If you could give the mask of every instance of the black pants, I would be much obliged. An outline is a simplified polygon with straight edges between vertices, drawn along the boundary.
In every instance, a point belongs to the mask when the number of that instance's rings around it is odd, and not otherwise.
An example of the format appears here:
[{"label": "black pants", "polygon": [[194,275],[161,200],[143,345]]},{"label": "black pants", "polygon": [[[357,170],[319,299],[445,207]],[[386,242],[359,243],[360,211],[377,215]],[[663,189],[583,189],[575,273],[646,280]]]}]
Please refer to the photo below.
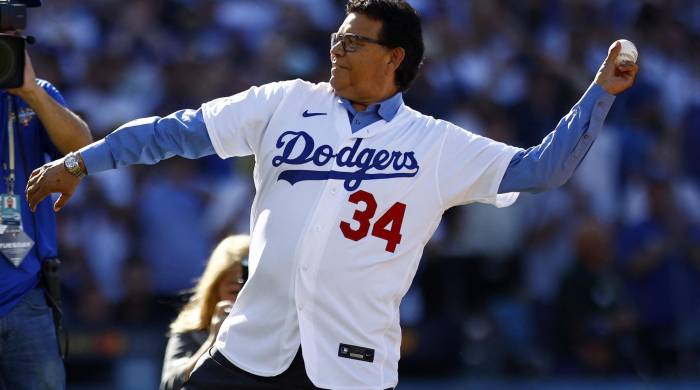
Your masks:
[{"label": "black pants", "polygon": [[214,347],[208,351],[209,355],[199,367],[194,370],[189,380],[183,385],[182,390],[214,390],[249,389],[253,390],[292,389],[318,389],[307,377],[301,351],[298,351],[289,368],[280,375],[272,377],[262,377],[247,372],[235,366],[218,351]]}]

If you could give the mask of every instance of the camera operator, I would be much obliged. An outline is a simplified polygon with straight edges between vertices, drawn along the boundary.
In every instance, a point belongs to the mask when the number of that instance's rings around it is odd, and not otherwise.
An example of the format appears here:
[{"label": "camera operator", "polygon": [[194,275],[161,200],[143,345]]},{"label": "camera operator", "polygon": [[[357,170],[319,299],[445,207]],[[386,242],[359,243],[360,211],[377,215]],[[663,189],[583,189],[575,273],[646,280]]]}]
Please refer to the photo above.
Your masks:
[{"label": "camera operator", "polygon": [[[16,88],[0,89],[0,166],[4,180],[0,187],[0,252],[0,364],[0,389],[64,389],[65,377],[52,311],[48,304],[56,298],[46,294],[52,284],[57,287],[57,280],[52,283],[40,280],[42,265],[54,264],[57,253],[55,216],[48,201],[40,204],[35,214],[31,212],[24,196],[19,196],[26,185],[29,173],[46,162],[48,157],[53,159],[90,143],[92,138],[87,125],[77,116],[65,107],[65,102],[57,89],[47,81],[37,79],[29,56],[24,52],[23,85]],[[19,31],[0,31],[4,37],[12,36],[21,37]]]}]

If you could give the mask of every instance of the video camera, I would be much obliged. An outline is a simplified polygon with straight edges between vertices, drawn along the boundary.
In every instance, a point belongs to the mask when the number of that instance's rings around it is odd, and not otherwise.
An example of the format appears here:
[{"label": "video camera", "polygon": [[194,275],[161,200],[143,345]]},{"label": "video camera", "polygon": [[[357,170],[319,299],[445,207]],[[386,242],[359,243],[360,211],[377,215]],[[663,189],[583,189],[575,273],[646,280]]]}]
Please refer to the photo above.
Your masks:
[{"label": "video camera", "polygon": [[24,76],[25,57],[24,53],[28,38],[17,34],[26,27],[27,7],[39,7],[41,4],[41,0],[0,0],[0,89],[21,87]]}]

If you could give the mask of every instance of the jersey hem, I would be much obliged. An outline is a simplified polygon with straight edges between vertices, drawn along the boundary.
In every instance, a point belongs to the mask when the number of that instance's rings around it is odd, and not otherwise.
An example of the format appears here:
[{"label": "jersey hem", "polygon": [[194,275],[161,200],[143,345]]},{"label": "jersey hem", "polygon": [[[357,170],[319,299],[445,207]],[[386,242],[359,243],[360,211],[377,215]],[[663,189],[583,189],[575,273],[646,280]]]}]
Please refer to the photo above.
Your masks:
[{"label": "jersey hem", "polygon": [[[240,369],[241,369],[254,375],[266,377],[273,377],[284,373],[291,365],[291,359],[280,371],[266,372],[253,369],[239,362],[226,353],[225,349],[216,349],[230,362]],[[315,386],[328,389],[341,390],[366,390],[367,386],[339,386],[317,382],[306,372],[306,374],[309,379]],[[395,388],[398,383],[398,380],[392,384],[381,384],[375,388],[379,389]]]},{"label": "jersey hem", "polygon": [[324,389],[343,390],[358,390],[377,389],[381,390],[391,388],[395,388],[399,382],[397,381],[392,384],[381,384],[375,387],[359,386],[356,387],[354,386],[345,387],[341,386],[337,386],[329,384],[317,383],[313,379],[309,377],[312,383],[316,386]]},{"label": "jersey hem", "polygon": [[265,372],[250,368],[248,365],[242,364],[228,354],[224,348],[217,348],[218,351],[230,362],[240,369],[255,375],[265,377],[273,377],[281,374],[287,370],[291,365],[293,358],[289,360],[283,368],[279,371]]}]

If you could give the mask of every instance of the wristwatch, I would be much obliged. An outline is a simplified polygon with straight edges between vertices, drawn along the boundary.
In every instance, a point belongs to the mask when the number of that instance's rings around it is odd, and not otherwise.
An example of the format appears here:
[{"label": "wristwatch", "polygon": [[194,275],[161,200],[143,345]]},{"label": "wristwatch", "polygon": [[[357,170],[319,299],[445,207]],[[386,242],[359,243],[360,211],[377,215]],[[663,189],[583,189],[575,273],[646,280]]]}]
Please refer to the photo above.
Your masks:
[{"label": "wristwatch", "polygon": [[86,176],[85,170],[81,167],[80,163],[82,159],[79,153],[71,152],[65,156],[64,161],[64,168],[71,174],[79,178]]}]

